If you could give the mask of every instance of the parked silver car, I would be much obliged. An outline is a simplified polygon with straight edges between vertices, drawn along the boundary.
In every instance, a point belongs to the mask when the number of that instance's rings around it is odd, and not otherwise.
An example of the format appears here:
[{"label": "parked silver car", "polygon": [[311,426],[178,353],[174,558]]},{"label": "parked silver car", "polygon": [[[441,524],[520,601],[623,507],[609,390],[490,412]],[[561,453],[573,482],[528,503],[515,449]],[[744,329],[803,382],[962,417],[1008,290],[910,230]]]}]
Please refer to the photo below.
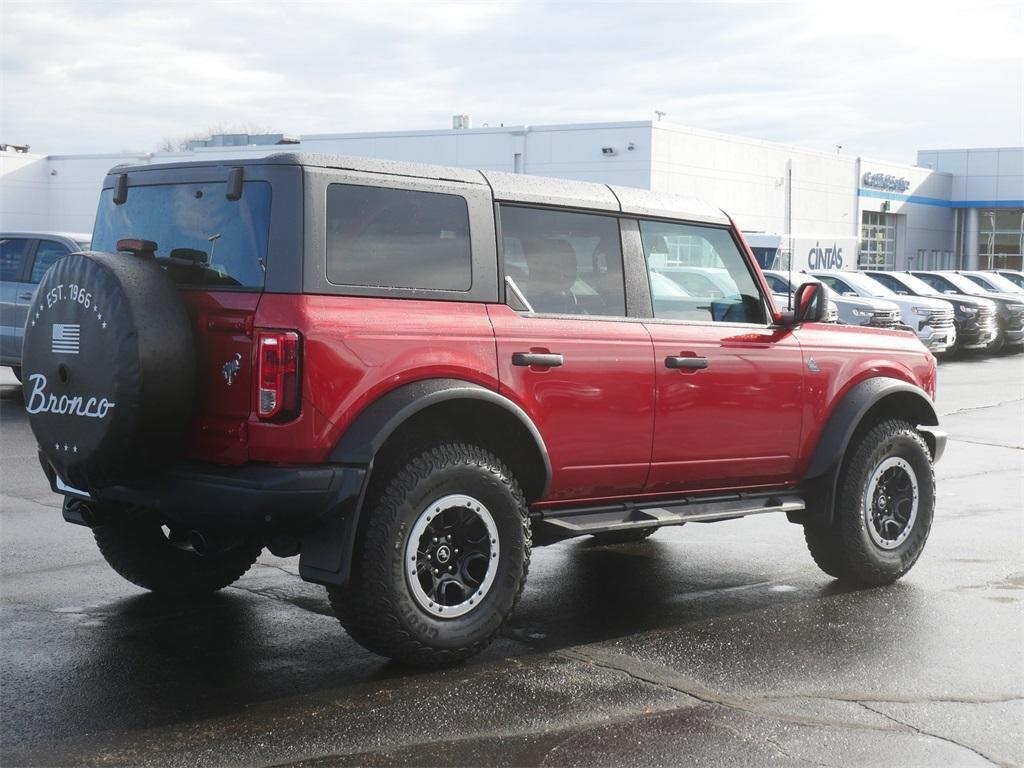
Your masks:
[{"label": "parked silver car", "polygon": [[[867,299],[840,295],[830,289],[828,296],[831,304],[835,306],[838,317],[838,322],[846,324],[886,328],[900,328],[901,324],[899,307],[891,302],[875,299]],[[765,270],[764,274],[773,293],[783,301],[802,284],[809,282],[822,282],[808,273],[799,272],[790,273],[782,270]]]},{"label": "parked silver car", "polygon": [[897,294],[881,283],[862,272],[838,271],[816,271],[811,274],[823,281],[838,294],[869,299],[880,299],[894,303],[899,307],[903,324],[911,329],[929,350],[936,354],[944,352],[956,344],[955,316],[952,304],[945,299]]},{"label": "parked silver car", "polygon": [[2,232],[0,236],[0,365],[11,367],[20,381],[22,346],[24,327],[35,290],[43,276],[56,260],[67,254],[89,249],[90,235],[78,233],[30,232]]}]

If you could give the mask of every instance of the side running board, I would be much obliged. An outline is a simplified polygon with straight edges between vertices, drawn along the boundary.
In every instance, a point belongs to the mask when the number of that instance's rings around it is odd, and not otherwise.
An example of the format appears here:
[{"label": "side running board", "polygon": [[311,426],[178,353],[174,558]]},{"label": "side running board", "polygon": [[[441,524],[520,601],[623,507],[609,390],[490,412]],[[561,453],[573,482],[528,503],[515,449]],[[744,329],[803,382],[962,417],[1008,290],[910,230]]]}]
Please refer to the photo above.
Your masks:
[{"label": "side running board", "polygon": [[555,540],[591,534],[682,524],[688,522],[708,522],[774,512],[797,513],[805,510],[805,501],[795,494],[758,494],[758,495],[705,498],[694,497],[663,502],[657,506],[643,506],[633,503],[610,506],[542,511],[538,521],[542,540]]}]

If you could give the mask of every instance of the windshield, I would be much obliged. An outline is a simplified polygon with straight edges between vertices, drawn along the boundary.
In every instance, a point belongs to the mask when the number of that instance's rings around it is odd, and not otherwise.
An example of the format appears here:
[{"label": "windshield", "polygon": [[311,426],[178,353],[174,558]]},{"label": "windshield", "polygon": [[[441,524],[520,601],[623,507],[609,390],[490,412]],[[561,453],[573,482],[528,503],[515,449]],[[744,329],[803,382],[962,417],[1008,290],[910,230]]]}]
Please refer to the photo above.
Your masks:
[{"label": "windshield", "polygon": [[869,296],[879,298],[888,298],[896,295],[895,292],[880,283],[869,276],[858,273],[854,273],[844,272],[841,276],[843,280],[860,289]]},{"label": "windshield", "polygon": [[1008,279],[998,274],[993,273],[981,276],[971,275],[967,275],[973,280],[980,285],[994,291],[1009,293],[1024,293],[1024,289],[1021,288]]},{"label": "windshield", "polygon": [[961,293],[978,296],[986,296],[989,292],[982,288],[966,277],[962,275],[953,273],[942,273],[941,277],[956,287]]},{"label": "windshield", "polygon": [[101,196],[92,242],[94,250],[114,252],[118,240],[128,238],[151,240],[157,243],[156,257],[178,284],[260,289],[264,286],[269,230],[271,191],[269,182],[244,182],[240,200],[227,200],[225,183],[192,183],[131,187],[126,202],[120,205],[113,203],[113,189],[105,189]]},{"label": "windshield", "polygon": [[898,279],[912,291],[918,295],[937,296],[942,296],[940,292],[916,276],[911,274],[900,274]]}]

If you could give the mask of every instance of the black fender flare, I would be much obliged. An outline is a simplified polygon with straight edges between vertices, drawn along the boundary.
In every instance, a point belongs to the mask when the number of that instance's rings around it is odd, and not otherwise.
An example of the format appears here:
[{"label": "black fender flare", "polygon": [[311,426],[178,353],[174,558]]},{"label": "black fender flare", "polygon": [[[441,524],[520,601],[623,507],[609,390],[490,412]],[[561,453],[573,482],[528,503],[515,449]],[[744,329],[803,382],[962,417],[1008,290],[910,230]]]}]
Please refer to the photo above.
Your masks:
[{"label": "black fender flare", "polygon": [[540,497],[546,494],[552,475],[550,459],[543,437],[526,412],[513,401],[486,387],[469,381],[447,378],[438,378],[415,381],[398,387],[382,395],[362,410],[345,431],[328,457],[331,464],[360,468],[364,471],[362,485],[357,498],[336,513],[326,515],[322,525],[303,538],[300,547],[300,574],[304,579],[324,584],[343,585],[350,576],[351,558],[364,500],[375,457],[388,438],[406,421],[425,409],[443,402],[457,400],[483,401],[501,408],[516,418],[533,438],[544,466],[544,479]]},{"label": "black fender flare", "polygon": [[424,409],[442,402],[461,399],[484,401],[498,406],[516,417],[532,436],[544,463],[545,473],[544,494],[551,479],[551,465],[545,443],[537,427],[523,409],[506,397],[479,384],[457,379],[440,378],[416,381],[397,387],[381,396],[362,411],[344,433],[330,455],[329,462],[350,465],[370,465],[377,452],[391,434],[407,420]]},{"label": "black fender flare", "polygon": [[800,482],[800,486],[807,499],[808,512],[798,514],[796,522],[810,522],[827,525],[832,522],[839,475],[843,461],[856,430],[875,408],[889,406],[886,412],[906,418],[918,428],[929,447],[934,461],[938,461],[944,449],[946,434],[938,428],[939,420],[930,397],[919,387],[899,379],[888,377],[872,377],[860,382],[850,389],[833,408],[825,427],[819,437],[810,462]]}]

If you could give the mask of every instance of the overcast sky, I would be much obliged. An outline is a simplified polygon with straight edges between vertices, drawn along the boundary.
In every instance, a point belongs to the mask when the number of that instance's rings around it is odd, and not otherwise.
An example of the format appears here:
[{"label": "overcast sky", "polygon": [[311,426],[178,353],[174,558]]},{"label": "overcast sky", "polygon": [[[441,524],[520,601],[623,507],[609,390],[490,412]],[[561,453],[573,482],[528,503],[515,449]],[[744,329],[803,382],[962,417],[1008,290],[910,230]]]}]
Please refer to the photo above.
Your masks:
[{"label": "overcast sky", "polygon": [[749,4],[644,2],[258,2],[61,2],[2,0],[0,7],[0,142],[31,144],[32,151],[52,154],[156,149],[163,139],[199,133],[212,126],[262,127],[293,134],[448,128],[453,113],[471,113],[476,126],[651,119],[656,109],[680,124],[805,146],[912,162],[917,148],[1024,145],[1024,2],[900,3],[840,2]]}]

